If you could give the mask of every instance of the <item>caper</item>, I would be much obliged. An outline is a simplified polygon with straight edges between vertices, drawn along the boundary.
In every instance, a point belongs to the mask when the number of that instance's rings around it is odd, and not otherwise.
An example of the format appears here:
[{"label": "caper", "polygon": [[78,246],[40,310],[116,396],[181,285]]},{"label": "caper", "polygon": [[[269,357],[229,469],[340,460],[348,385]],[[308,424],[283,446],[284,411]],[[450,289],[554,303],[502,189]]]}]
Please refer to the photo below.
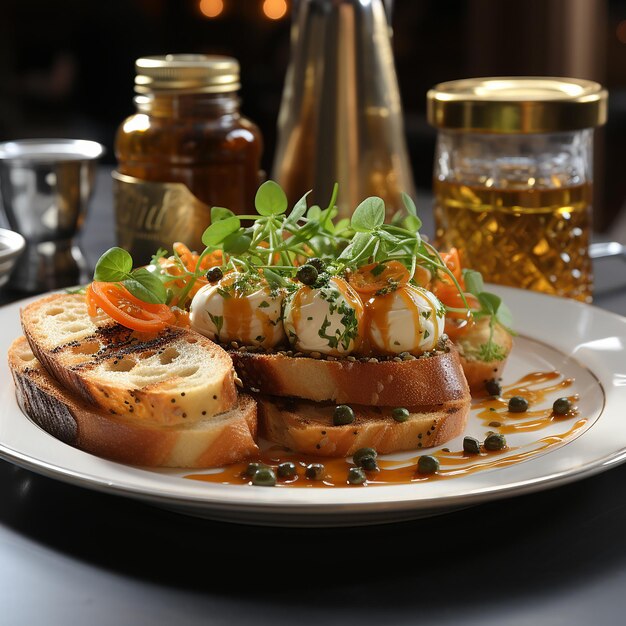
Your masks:
[{"label": "caper", "polygon": [[498,451],[504,449],[507,445],[505,437],[501,434],[496,433],[492,433],[485,439],[484,444],[485,449],[491,451]]},{"label": "caper", "polygon": [[565,415],[572,409],[572,404],[568,397],[561,397],[554,401],[553,406],[553,413],[557,415]]},{"label": "caper", "polygon": [[310,479],[315,480],[323,480],[325,472],[325,468],[323,464],[317,463],[312,463],[307,466],[305,472],[305,476]]},{"label": "caper", "polygon": [[258,470],[265,467],[265,465],[261,463],[257,462],[253,462],[249,463],[245,471],[244,470],[244,475],[250,477],[254,476]]},{"label": "caper", "polygon": [[350,406],[344,405],[338,405],[335,409],[333,415],[333,424],[337,426],[350,424],[354,422],[355,416],[354,412]]},{"label": "caper", "polygon": [[309,264],[305,264],[299,268],[296,274],[296,278],[305,285],[309,286],[313,285],[316,281],[318,277],[318,271],[313,265]]},{"label": "caper", "polygon": [[277,475],[282,478],[293,478],[296,474],[296,465],[292,462],[284,462],[279,464],[277,468]]},{"label": "caper", "polygon": [[472,437],[466,436],[463,440],[463,451],[468,454],[480,454],[480,443],[477,439]]},{"label": "caper", "polygon": [[366,480],[366,476],[364,472],[361,468],[355,467],[351,467],[348,473],[348,483],[355,485],[363,484]]},{"label": "caper", "polygon": [[211,283],[215,283],[219,281],[223,278],[223,270],[218,266],[210,268],[207,272],[206,276],[207,280]]},{"label": "caper", "polygon": [[360,467],[367,471],[380,471],[376,461],[375,457],[371,456],[365,456],[360,459],[359,464]]},{"label": "caper", "polygon": [[404,422],[408,420],[410,415],[408,409],[404,408],[394,408],[392,412],[392,416],[395,421],[400,422]]},{"label": "caper", "polygon": [[322,259],[315,257],[313,258],[312,258],[307,261],[307,265],[311,265],[312,266],[317,270],[318,274],[324,272],[326,268],[326,264]]},{"label": "caper", "polygon": [[508,412],[519,413],[526,412],[529,407],[529,403],[524,397],[520,396],[514,396],[509,399],[508,405]]},{"label": "caper", "polygon": [[262,467],[256,471],[256,472],[252,477],[252,484],[258,486],[274,486],[276,483],[276,474],[271,468],[267,467]]},{"label": "caper", "polygon": [[439,462],[437,458],[433,456],[429,455],[425,455],[419,457],[417,469],[420,474],[432,474],[436,473],[439,469]]},{"label": "caper", "polygon": [[353,457],[353,461],[355,465],[360,466],[363,458],[367,457],[371,457],[375,459],[377,458],[377,454],[376,450],[370,447],[366,447],[358,449],[354,452]]},{"label": "caper", "polygon": [[488,394],[492,396],[497,396],[498,398],[501,394],[502,390],[500,383],[495,379],[490,379],[485,382],[485,388]]}]

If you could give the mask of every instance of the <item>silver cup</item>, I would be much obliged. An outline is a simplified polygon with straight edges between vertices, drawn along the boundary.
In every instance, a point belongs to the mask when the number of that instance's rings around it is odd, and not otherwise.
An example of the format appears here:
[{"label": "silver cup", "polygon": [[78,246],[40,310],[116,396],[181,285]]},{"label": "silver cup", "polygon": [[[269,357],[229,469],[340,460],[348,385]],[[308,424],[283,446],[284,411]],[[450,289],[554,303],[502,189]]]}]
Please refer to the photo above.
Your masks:
[{"label": "silver cup", "polygon": [[94,141],[66,139],[34,139],[0,143],[0,189],[5,218],[10,228],[24,236],[27,246],[10,279],[10,286],[21,291],[36,292],[78,284],[81,278],[81,270],[84,266],[82,254],[73,241],[83,222],[94,183],[97,159],[104,153],[104,146]]}]

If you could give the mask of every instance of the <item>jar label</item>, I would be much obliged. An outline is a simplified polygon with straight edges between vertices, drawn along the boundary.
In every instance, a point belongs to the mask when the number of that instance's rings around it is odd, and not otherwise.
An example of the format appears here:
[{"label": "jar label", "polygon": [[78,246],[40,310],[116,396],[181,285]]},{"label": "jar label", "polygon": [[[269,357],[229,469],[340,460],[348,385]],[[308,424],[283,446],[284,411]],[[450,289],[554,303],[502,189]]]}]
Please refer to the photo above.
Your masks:
[{"label": "jar label", "polygon": [[201,241],[202,234],[210,223],[210,208],[193,195],[187,186],[182,183],[158,182],[148,181],[115,172],[112,172],[117,241],[119,246],[129,251],[136,262],[147,263],[158,248],[162,247],[171,252],[173,242],[181,241],[187,244],[191,250],[201,251],[204,247]]}]

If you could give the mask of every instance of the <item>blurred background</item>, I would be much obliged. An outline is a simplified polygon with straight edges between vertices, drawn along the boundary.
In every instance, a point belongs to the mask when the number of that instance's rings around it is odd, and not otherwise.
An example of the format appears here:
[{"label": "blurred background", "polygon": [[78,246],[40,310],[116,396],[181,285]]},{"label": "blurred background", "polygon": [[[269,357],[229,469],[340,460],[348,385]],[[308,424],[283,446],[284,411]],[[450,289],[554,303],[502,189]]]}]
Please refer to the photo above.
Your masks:
[{"label": "blurred background", "polygon": [[[3,18],[0,22],[0,140],[31,137],[77,137],[98,140],[108,148],[107,162],[115,162],[112,146],[116,126],[133,111],[134,60],[139,56],[179,52],[213,53],[233,55],[241,61],[243,112],[260,126],[266,143],[262,166],[269,171],[275,146],[276,122],[289,52],[290,17],[294,0],[109,0],[105,2],[78,0],[2,0]],[[415,180],[420,189],[430,189],[435,131],[426,124],[425,91],[438,82],[472,76],[503,75],[555,75],[594,79],[606,85],[610,91],[608,125],[597,133],[595,229],[603,232],[614,224],[626,198],[626,177],[622,170],[622,147],[626,140],[626,0],[394,0],[393,5],[394,52],[405,117],[405,128]]]}]

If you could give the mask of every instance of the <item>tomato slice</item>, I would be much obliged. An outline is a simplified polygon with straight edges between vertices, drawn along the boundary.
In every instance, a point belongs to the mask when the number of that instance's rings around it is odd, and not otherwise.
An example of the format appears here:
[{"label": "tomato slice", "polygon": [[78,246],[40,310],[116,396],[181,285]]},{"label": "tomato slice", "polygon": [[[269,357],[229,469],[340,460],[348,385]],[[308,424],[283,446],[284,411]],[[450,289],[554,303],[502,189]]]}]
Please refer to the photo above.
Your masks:
[{"label": "tomato slice", "polygon": [[462,309],[462,311],[446,311],[445,332],[453,340],[472,328],[474,324],[472,310],[480,309],[480,304],[475,296],[470,293],[463,293],[470,309],[467,309],[462,296],[455,285],[447,283],[437,283],[435,287],[434,292],[438,299],[446,306],[455,309]]},{"label": "tomato slice", "polygon": [[410,277],[408,269],[400,262],[394,260],[383,263],[375,263],[364,266],[353,272],[348,275],[348,283],[358,292],[364,294],[372,294],[381,291],[385,291],[391,287],[395,288],[408,282]]},{"label": "tomato slice", "polygon": [[[441,254],[442,260],[454,276],[460,285],[462,289],[465,289],[465,285],[462,273],[462,268],[459,251],[454,246],[449,252]],[[442,271],[439,272],[439,277],[442,282],[448,283],[452,283],[450,277]]]},{"label": "tomato slice", "polygon": [[86,289],[89,315],[97,307],[123,326],[141,332],[157,333],[163,330],[169,325],[175,323],[176,317],[167,305],[145,303],[134,296],[124,287],[118,283],[94,282]]},{"label": "tomato slice", "polygon": [[413,281],[418,285],[429,290],[430,290],[430,284],[432,279],[432,275],[430,271],[426,268],[416,264],[415,272],[413,276]]}]

